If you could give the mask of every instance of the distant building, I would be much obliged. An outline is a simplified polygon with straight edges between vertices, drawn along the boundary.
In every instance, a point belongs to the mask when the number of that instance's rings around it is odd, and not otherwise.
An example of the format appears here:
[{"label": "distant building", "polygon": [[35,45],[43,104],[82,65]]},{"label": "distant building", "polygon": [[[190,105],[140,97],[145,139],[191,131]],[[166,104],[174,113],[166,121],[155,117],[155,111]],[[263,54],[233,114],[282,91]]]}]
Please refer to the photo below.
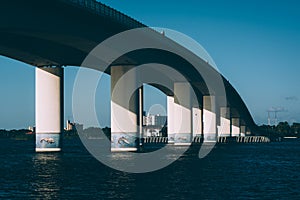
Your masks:
[{"label": "distant building", "polygon": [[35,133],[36,129],[37,128],[33,126],[29,126],[28,129],[30,131],[33,133]]},{"label": "distant building", "polygon": [[152,137],[157,136],[155,137],[159,136],[162,136],[162,128],[164,127],[158,126],[148,125],[150,126],[145,126],[144,129],[143,127],[144,137]]},{"label": "distant building", "polygon": [[67,124],[66,131],[75,131],[82,132],[83,130],[83,126],[82,124],[74,123],[70,122],[70,120],[67,120]]},{"label": "distant building", "polygon": [[154,116],[153,115],[149,115],[147,116],[143,116],[143,125],[146,126],[154,125],[155,119],[154,121]]},{"label": "distant building", "polygon": [[149,115],[147,116],[143,116],[143,125],[146,126],[164,126],[166,124],[167,120],[167,116],[153,115]]},{"label": "distant building", "polygon": [[162,130],[163,128],[166,124],[167,120],[167,116],[153,115],[148,114],[148,116],[143,116],[143,131],[144,137],[161,136],[162,136]]}]

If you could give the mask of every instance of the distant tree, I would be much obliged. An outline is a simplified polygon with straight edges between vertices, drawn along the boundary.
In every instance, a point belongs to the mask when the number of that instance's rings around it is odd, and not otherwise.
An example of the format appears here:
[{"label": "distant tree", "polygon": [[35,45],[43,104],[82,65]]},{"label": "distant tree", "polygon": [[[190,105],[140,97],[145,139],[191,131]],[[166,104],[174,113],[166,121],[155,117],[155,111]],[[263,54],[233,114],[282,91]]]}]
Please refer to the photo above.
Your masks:
[{"label": "distant tree", "polygon": [[266,125],[262,125],[260,126],[259,127],[259,134],[256,135],[258,135],[265,136],[270,138],[274,138],[273,137],[275,138],[279,136],[278,135],[275,131],[275,126]]},{"label": "distant tree", "polygon": [[290,130],[292,135],[298,137],[300,136],[300,123],[293,123]]},{"label": "distant tree", "polygon": [[290,134],[290,124],[289,126],[288,122],[284,121],[286,122],[281,122],[277,125],[275,131],[276,129],[276,132],[280,134],[280,136],[284,137],[285,136],[289,136]]},{"label": "distant tree", "polygon": [[103,128],[102,131],[103,131],[107,138],[111,140],[111,128],[107,127]]},{"label": "distant tree", "polygon": [[276,126],[263,125],[259,126],[259,135],[261,135],[269,137],[271,139],[276,139],[280,137],[285,137],[289,136],[296,137],[300,137],[300,123],[294,123],[290,126],[288,122],[284,121],[286,122],[281,122]]}]

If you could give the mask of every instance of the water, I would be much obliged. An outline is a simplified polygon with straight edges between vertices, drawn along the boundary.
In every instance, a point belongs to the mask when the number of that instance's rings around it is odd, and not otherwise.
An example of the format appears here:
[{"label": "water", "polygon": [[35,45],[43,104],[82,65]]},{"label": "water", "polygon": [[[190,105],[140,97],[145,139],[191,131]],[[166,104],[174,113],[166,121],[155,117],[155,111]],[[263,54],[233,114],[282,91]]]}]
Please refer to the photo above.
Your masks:
[{"label": "water", "polygon": [[198,152],[193,150],[186,154],[173,164],[159,171],[143,174],[132,174],[116,171],[105,166],[92,157],[83,147],[79,139],[64,139],[64,152],[60,153],[36,154],[33,149],[35,141],[24,141],[0,139],[0,199],[13,199],[17,198],[28,199],[156,199],[300,199],[299,185],[300,181],[300,141],[294,140],[289,142],[262,144],[225,144],[219,145],[204,159],[198,159]]}]

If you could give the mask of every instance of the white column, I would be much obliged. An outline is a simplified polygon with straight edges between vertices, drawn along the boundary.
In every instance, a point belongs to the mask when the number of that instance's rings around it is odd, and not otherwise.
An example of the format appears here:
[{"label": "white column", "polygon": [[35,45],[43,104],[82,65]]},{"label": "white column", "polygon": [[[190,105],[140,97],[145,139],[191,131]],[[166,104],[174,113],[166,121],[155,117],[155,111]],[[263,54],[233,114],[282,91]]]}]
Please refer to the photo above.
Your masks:
[{"label": "white column", "polygon": [[192,122],[191,95],[191,88],[189,84],[189,83],[184,82],[174,83],[174,91],[175,97],[174,102],[174,129],[173,129],[175,136],[175,145],[188,145],[191,143],[192,139]]},{"label": "white column", "polygon": [[216,142],[217,140],[217,135],[216,116],[216,106],[215,97],[213,96],[203,96],[203,126],[204,142]]},{"label": "white column", "polygon": [[63,68],[59,67],[52,68],[51,67],[43,68],[36,68],[35,73],[35,87],[36,91],[35,98],[35,105],[36,135],[36,152],[53,152],[61,150],[61,145],[60,136],[63,131],[64,118],[63,105]]},{"label": "white column", "polygon": [[174,112],[175,106],[174,97],[172,96],[167,96],[167,118],[168,130],[167,128],[168,136],[168,143],[174,143],[175,139],[174,124],[174,120],[175,116],[174,118],[175,110]]},{"label": "white column", "polygon": [[201,136],[202,134],[202,110],[199,108],[197,108],[193,107],[192,110],[193,123],[192,124],[193,131],[192,132],[193,138],[197,136]]},{"label": "white column", "polygon": [[246,126],[242,126],[244,125],[240,126],[240,132],[241,136],[245,136],[246,134]]},{"label": "white column", "polygon": [[143,129],[143,113],[144,109],[143,104],[143,86],[141,86],[141,88],[140,86],[138,90],[139,100],[139,116],[138,120],[139,132],[139,139],[140,145],[142,145],[141,140],[144,136]]},{"label": "white column", "polygon": [[251,131],[250,128],[246,127],[246,135],[251,135]]},{"label": "white column", "polygon": [[136,72],[130,70],[134,66],[112,66],[111,69],[111,151],[136,151],[138,147],[139,141],[139,129],[138,125],[139,117],[139,93],[138,89],[137,76]]},{"label": "white column", "polygon": [[228,107],[221,107],[220,110],[220,127],[218,131],[219,131],[218,134],[220,136],[230,136],[230,108]]},{"label": "white column", "polygon": [[231,125],[232,123],[231,128],[232,133],[231,131],[231,133],[232,137],[239,136],[240,136],[240,119],[238,118],[232,118],[231,121]]}]

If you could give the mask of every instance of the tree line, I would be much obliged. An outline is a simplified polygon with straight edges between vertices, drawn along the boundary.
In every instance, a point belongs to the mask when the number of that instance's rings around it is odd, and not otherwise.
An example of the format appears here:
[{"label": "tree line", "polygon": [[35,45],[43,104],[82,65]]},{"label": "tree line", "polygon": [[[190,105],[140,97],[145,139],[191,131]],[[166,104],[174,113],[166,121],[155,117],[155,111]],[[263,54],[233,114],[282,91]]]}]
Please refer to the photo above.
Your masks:
[{"label": "tree line", "polygon": [[263,125],[259,126],[261,135],[263,135],[269,137],[299,137],[300,135],[300,123],[293,123],[291,126],[288,122],[284,121],[286,122],[280,122],[276,125],[271,126],[269,125]]}]

